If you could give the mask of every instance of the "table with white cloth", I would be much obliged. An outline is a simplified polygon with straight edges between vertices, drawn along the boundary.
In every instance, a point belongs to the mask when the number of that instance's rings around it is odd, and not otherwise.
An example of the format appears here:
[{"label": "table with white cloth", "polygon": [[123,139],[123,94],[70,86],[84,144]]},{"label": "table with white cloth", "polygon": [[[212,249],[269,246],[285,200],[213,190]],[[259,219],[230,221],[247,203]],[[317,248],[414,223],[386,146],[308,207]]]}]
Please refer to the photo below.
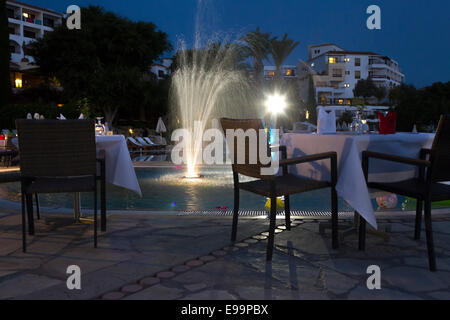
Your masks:
[{"label": "table with white cloth", "polygon": [[[126,189],[127,189],[136,193],[142,197],[142,193],[138,181],[129,153],[125,138],[123,135],[115,135],[111,136],[96,136],[96,147],[97,151],[103,150],[105,154],[106,182]],[[78,221],[81,217],[79,192],[75,196],[74,204],[75,216]]]},{"label": "table with white cloth", "polygon": [[[371,134],[364,134],[360,135],[339,133],[322,135],[310,134],[286,133],[281,137],[281,144],[286,146],[288,158],[299,157],[333,151],[337,152],[338,170],[338,179],[336,187],[339,196],[343,199],[373,227],[377,230],[377,224],[368,187],[364,175],[361,162],[363,151],[371,151],[418,159],[421,148],[431,148],[435,134],[417,133],[399,133],[391,135]],[[417,173],[417,167],[378,159],[371,159],[369,167],[369,181],[389,181],[394,182],[414,177]],[[289,167],[289,172],[303,177],[318,180],[330,180],[330,161],[322,160]]]},{"label": "table with white cloth", "polygon": [[142,196],[142,194],[130,156],[124,135],[114,135],[112,136],[96,136],[96,146],[97,150],[104,150],[106,162],[106,182],[132,191],[136,193],[140,196]]}]

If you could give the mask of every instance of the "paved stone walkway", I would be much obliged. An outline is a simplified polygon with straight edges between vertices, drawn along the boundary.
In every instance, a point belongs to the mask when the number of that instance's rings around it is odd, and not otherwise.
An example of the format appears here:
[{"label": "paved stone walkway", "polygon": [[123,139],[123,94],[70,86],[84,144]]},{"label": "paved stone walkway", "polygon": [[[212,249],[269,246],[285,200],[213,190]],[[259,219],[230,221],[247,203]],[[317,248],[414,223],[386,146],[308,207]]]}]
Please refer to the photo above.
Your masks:
[{"label": "paved stone walkway", "polygon": [[[339,250],[332,250],[329,231],[324,235],[319,235],[319,219],[295,219],[293,230],[283,231],[283,220],[277,221],[280,226],[276,235],[273,262],[265,263],[268,221],[260,218],[242,218],[239,223],[238,242],[230,247],[230,217],[196,217],[168,215],[146,215],[130,213],[116,213],[109,216],[108,232],[99,236],[99,247],[94,250],[92,226],[75,225],[68,214],[43,213],[43,220],[37,222],[36,235],[28,238],[28,253],[21,253],[21,229],[19,215],[16,210],[0,209],[0,299],[377,299],[450,299],[450,217],[441,214],[433,223],[439,272],[428,272],[427,253],[424,237],[418,242],[412,240],[414,221],[410,218],[379,221],[381,225],[391,225],[391,242],[368,235],[366,252],[358,252],[356,235],[345,238]],[[69,291],[66,285],[66,270],[69,265],[79,265],[82,273],[82,290]],[[367,290],[366,282],[368,277],[366,270],[369,265],[380,265],[382,290]]]}]

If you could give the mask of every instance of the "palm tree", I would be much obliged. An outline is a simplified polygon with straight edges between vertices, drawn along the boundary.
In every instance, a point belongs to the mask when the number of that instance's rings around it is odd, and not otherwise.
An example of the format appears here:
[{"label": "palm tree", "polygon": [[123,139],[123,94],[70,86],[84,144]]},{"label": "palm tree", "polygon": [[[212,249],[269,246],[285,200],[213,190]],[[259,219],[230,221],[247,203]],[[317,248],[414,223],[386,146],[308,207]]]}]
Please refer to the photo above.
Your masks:
[{"label": "palm tree", "polygon": [[281,67],[287,58],[292,52],[300,43],[288,38],[287,32],[280,41],[276,38],[271,40],[271,49],[272,57],[276,67],[276,78],[281,80]]},{"label": "palm tree", "polygon": [[240,39],[243,43],[243,51],[245,55],[252,58],[253,62],[253,67],[255,71],[256,76],[256,80],[259,85],[262,83],[264,67],[263,61],[268,59],[268,57],[271,51],[271,44],[274,39],[271,39],[271,34],[261,32],[259,26],[255,31],[249,32],[243,37]]}]

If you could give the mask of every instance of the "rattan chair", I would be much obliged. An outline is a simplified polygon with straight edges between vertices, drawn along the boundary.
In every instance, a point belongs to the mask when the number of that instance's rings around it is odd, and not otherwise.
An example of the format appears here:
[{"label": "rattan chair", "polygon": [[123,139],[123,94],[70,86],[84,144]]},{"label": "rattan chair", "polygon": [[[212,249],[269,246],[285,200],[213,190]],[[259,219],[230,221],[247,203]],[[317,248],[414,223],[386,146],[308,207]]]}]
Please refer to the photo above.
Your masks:
[{"label": "rattan chair", "polygon": [[[238,137],[234,137],[234,142],[227,140],[227,142],[233,155],[232,166],[234,181],[234,204],[231,241],[236,242],[240,199],[240,189],[244,190],[270,198],[271,202],[269,235],[266,256],[267,261],[272,260],[276,219],[276,201],[277,197],[284,196],[285,200],[285,221],[287,230],[291,230],[290,221],[290,195],[325,188],[331,188],[332,216],[332,248],[338,249],[338,200],[335,187],[337,179],[337,154],[333,152],[311,155],[303,157],[288,159],[285,146],[270,147],[267,140],[260,145],[266,145],[268,157],[274,151],[279,150],[282,156],[279,164],[282,168],[282,175],[261,175],[261,169],[265,166],[259,162],[259,156],[257,163],[252,164],[250,160],[250,147],[248,138],[244,144],[244,150],[239,150],[241,152],[245,152],[245,159],[244,163],[238,163]],[[302,178],[288,173],[288,166],[293,165],[321,160],[329,159],[331,163],[331,181],[318,181]],[[256,133],[258,140],[256,150],[259,154],[259,130],[264,130],[261,119],[241,120],[221,118],[221,124],[225,134],[228,129],[235,130],[241,129],[245,131],[253,129]],[[259,179],[249,182],[239,182],[239,174]],[[230,148],[233,144],[235,148]]]},{"label": "rattan chair", "polygon": [[[422,149],[420,153],[420,159],[414,159],[367,151],[363,152],[363,168],[366,179],[368,181],[369,163],[369,159],[381,159],[415,166],[419,168],[419,173],[417,178],[407,180],[398,182],[390,182],[382,183],[368,182],[368,186],[371,188],[382,190],[410,197],[417,199],[416,217],[414,238],[419,241],[420,237],[422,212],[422,206],[424,203],[424,215],[429,265],[430,271],[436,271],[436,261],[434,249],[432,228],[431,203],[435,201],[444,201],[450,199],[450,186],[440,182],[450,181],[450,115],[443,115],[440,120],[433,144],[431,149]],[[365,238],[366,222],[362,217],[360,220],[360,231],[359,246],[360,250],[365,250]]]},{"label": "rattan chair", "polygon": [[[21,180],[21,175],[19,171],[14,171],[12,172],[1,173],[0,176],[0,184],[5,183],[20,182]],[[37,219],[39,220],[40,218],[40,214],[39,199],[38,194],[35,194],[36,208]],[[32,202],[32,197],[31,200]]]},{"label": "rattan chair", "polygon": [[[97,247],[97,181],[101,180],[102,206],[102,229],[106,228],[105,181],[105,174],[104,159],[97,160],[94,127],[94,120],[67,120],[63,121],[53,120],[16,120],[16,126],[18,131],[21,175],[23,242],[23,251],[26,252],[26,226],[25,199],[29,199],[33,193],[61,193],[94,192],[94,246]],[[26,201],[28,220],[29,234],[34,235],[33,207],[31,201]],[[100,162],[100,175],[97,175],[97,162]]]}]

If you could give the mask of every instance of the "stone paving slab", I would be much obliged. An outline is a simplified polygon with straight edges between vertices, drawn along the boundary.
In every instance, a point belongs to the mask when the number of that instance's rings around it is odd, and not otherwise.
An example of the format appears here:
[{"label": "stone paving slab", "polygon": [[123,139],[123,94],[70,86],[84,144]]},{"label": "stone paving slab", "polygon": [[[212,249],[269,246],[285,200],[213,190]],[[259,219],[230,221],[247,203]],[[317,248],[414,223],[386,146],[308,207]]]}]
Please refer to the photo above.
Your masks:
[{"label": "stone paving slab", "polygon": [[[268,219],[244,218],[239,220],[238,241],[233,247],[230,242],[231,217],[198,217],[167,215],[147,215],[128,213],[109,215],[108,232],[100,233],[98,249],[94,249],[92,226],[72,224],[68,215],[45,214],[44,219],[36,222],[36,235],[28,237],[29,251],[22,254],[20,215],[12,210],[0,210],[0,299],[101,299],[154,300],[161,299],[206,300],[261,299],[273,300],[324,299],[448,299],[450,290],[450,222],[445,218],[434,222],[438,272],[432,274],[428,269],[425,234],[419,242],[412,239],[415,222],[411,219],[394,219],[396,222],[380,221],[381,226],[390,225],[390,243],[368,234],[366,252],[357,251],[357,235],[350,236],[340,243],[339,250],[332,250],[329,229],[324,235],[320,234],[318,220],[309,218],[296,220],[299,224],[290,231],[279,228],[275,238],[275,245],[272,263],[265,261],[267,239]],[[82,273],[82,291],[68,291],[66,284],[66,267],[73,264],[80,266]],[[368,290],[366,284],[368,276],[366,270],[369,265],[378,265],[381,269],[381,290]],[[277,223],[283,225],[281,218]]]},{"label": "stone paving slab", "polygon": [[[114,215],[109,218],[108,233],[100,234],[98,249],[93,248],[92,227],[87,225],[77,225],[58,222],[58,218],[66,221],[68,217],[48,216],[36,223],[36,236],[28,236],[28,253],[21,253],[20,220],[17,213],[0,216],[0,226],[5,219],[8,227],[0,236],[0,285],[9,285],[17,281],[17,291],[3,294],[2,298],[37,299],[87,299],[98,298],[106,292],[119,289],[123,286],[172,268],[200,256],[211,258],[209,253],[230,244],[230,219],[196,218],[169,216],[146,217],[130,214]],[[242,219],[239,230],[239,238],[244,239],[267,230],[267,221],[259,219]],[[79,265],[82,272],[82,291],[70,291],[63,280],[67,279],[66,269],[70,265]],[[28,282],[19,280],[23,277],[31,274],[40,276],[40,282]],[[17,278],[7,277],[13,272],[17,272]]]}]

